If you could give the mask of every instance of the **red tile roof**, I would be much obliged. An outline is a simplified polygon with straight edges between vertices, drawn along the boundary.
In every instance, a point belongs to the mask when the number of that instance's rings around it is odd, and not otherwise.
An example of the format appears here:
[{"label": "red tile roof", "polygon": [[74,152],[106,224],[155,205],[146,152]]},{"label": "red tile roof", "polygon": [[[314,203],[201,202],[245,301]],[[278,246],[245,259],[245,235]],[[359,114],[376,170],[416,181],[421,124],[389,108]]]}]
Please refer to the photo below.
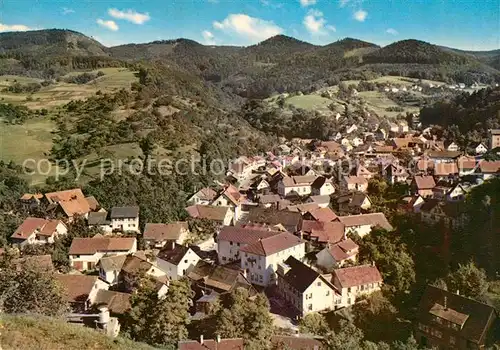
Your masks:
[{"label": "red tile roof", "polygon": [[323,222],[329,222],[334,220],[338,217],[337,216],[331,209],[327,207],[328,208],[319,208],[312,210],[308,211],[308,212],[315,220]]},{"label": "red tile roof", "polygon": [[330,246],[329,250],[333,258],[337,261],[341,261],[350,258],[354,256],[358,253],[359,248],[357,244],[352,241],[351,239],[347,239],[339,242],[331,246]]},{"label": "red tile roof", "polygon": [[49,202],[50,203],[56,203],[62,201],[68,201],[80,198],[83,199],[85,198],[81,189],[77,188],[73,189],[55,192],[47,193],[46,192],[45,196]]},{"label": "red tile roof", "polygon": [[324,243],[328,242],[335,243],[343,239],[345,234],[345,225],[341,222],[337,221],[333,222],[322,222],[316,221],[304,220],[302,226],[302,232],[309,234],[312,238],[316,238],[319,242]]},{"label": "red tile roof", "polygon": [[443,176],[454,175],[459,173],[459,171],[457,163],[452,162],[454,163],[439,163],[435,164],[434,170],[434,174],[437,176]]},{"label": "red tile roof", "polygon": [[95,284],[99,278],[96,276],[82,275],[56,274],[55,277],[57,281],[62,287],[69,302],[85,302],[94,287]]},{"label": "red tile roof", "polygon": [[102,237],[86,238],[74,238],[71,244],[69,252],[70,255],[92,255],[97,252],[120,251],[127,251],[133,248],[136,241],[136,238],[124,237],[111,237],[107,238],[100,236]]},{"label": "red tile roof", "polygon": [[253,243],[247,245],[241,248],[240,251],[243,252],[254,254],[262,256],[269,256],[289,248],[302,244],[303,242],[300,238],[291,234],[287,232],[284,232],[265,238],[260,239]]},{"label": "red tile roof", "polygon": [[377,283],[383,281],[382,277],[379,271],[375,266],[369,265],[360,265],[362,266],[347,267],[334,270],[333,275],[334,279],[338,280],[342,288],[346,288],[355,286],[364,285],[371,283]]},{"label": "red tile roof", "polygon": [[418,190],[427,189],[431,189],[435,187],[436,185],[434,178],[431,176],[415,176],[414,179],[416,185]]},{"label": "red tile roof", "polygon": [[339,221],[343,223],[346,227],[359,226],[369,225],[372,227],[378,226],[389,231],[393,229],[392,225],[388,221],[383,213],[371,213],[369,214],[362,214],[358,215],[342,216],[338,217]]},{"label": "red tile roof", "polygon": [[167,224],[159,223],[146,223],[144,231],[143,238],[149,240],[161,241],[168,240],[177,240],[180,236],[183,231],[189,229],[187,222],[176,222]]},{"label": "red tile roof", "polygon": [[269,229],[259,228],[250,228],[238,226],[224,226],[220,231],[218,238],[219,241],[229,241],[242,244],[251,244],[261,239],[273,236],[282,233],[282,232]]},{"label": "red tile roof", "polygon": [[192,218],[197,218],[218,221],[223,221],[227,214],[230,209],[229,207],[218,206],[204,205],[194,205],[186,208],[185,209]]},{"label": "red tile roof", "polygon": [[16,230],[10,238],[17,239],[26,239],[35,233],[46,236],[52,236],[56,231],[57,225],[63,223],[59,220],[48,220],[40,218],[28,217]]},{"label": "red tile roof", "polygon": [[484,161],[484,160],[479,163],[479,167],[482,173],[496,173],[500,172],[500,161]]}]

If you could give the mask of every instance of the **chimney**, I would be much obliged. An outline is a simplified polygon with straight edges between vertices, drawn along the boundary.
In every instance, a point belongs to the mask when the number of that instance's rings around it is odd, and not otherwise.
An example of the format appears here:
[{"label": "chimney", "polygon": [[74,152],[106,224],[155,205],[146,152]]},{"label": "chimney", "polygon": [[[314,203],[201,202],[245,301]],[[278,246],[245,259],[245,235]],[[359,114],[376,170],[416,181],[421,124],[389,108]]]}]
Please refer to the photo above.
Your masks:
[{"label": "chimney", "polygon": [[217,334],[216,339],[217,343],[220,343],[221,342],[221,338],[219,334]]},{"label": "chimney", "polygon": [[202,333],[200,336],[200,344],[203,345],[204,341],[204,336]]}]

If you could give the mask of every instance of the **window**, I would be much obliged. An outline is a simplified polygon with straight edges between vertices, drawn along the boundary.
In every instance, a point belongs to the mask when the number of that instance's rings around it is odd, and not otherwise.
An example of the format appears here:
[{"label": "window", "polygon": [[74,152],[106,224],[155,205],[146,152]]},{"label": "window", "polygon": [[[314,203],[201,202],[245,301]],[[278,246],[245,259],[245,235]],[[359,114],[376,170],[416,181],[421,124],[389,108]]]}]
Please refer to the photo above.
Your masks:
[{"label": "window", "polygon": [[321,286],[321,282],[317,282],[317,286]]},{"label": "window", "polygon": [[312,304],[308,304],[308,311],[312,311]]},{"label": "window", "polygon": [[326,295],[327,296],[331,295],[330,294],[330,290],[327,290]]},{"label": "window", "polygon": [[240,245],[240,243],[237,243],[238,248]]},{"label": "window", "polygon": [[188,260],[186,259],[185,258],[184,263],[188,263]]},{"label": "window", "polygon": [[222,257],[222,261],[226,261],[226,257]]},{"label": "window", "polygon": [[349,287],[347,291],[349,293],[351,293],[351,287]]},{"label": "window", "polygon": [[229,243],[232,247],[233,243],[231,240]]},{"label": "window", "polygon": [[351,302],[351,298],[348,298],[347,302],[350,306]]},{"label": "window", "polygon": [[361,285],[361,291],[364,291],[364,285]]}]

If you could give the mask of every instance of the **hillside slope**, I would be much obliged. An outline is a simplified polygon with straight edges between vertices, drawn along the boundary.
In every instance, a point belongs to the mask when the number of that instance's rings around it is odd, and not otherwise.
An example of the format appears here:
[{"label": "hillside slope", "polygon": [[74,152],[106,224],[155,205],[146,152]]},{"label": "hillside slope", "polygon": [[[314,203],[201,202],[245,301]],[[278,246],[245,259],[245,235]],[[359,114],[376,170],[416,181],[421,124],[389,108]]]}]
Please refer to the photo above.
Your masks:
[{"label": "hillside slope", "polygon": [[80,349],[85,350],[89,349],[122,350],[151,350],[156,349],[145,344],[135,342],[122,338],[112,339],[103,334],[91,329],[71,324],[55,319],[39,316],[16,316],[3,314],[1,320],[0,345],[3,350],[15,350],[19,349],[28,350],[51,350],[53,349],[66,350]]}]

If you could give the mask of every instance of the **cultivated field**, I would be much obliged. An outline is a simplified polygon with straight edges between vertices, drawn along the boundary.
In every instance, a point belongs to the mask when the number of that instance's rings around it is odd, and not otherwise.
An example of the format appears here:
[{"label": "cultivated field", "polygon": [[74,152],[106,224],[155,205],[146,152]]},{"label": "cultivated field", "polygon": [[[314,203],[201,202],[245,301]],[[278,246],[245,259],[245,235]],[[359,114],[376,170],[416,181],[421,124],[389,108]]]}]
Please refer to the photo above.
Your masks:
[{"label": "cultivated field", "polygon": [[[22,84],[38,82],[42,80],[17,76],[0,76],[0,99],[0,103],[21,103],[32,109],[50,108],[62,105],[76,99],[84,99],[94,94],[98,91],[106,92],[110,92],[125,88],[130,88],[132,82],[138,81],[133,72],[125,68],[105,68],[97,70],[106,74],[86,84],[72,84],[61,81],[43,88],[39,91],[33,94],[17,94],[1,91],[4,88],[18,82]],[[72,72],[66,76],[80,74],[84,72]]]},{"label": "cultivated field", "polygon": [[328,105],[332,104],[332,100],[323,97],[315,94],[311,94],[309,95],[295,96],[287,98],[285,103],[293,106],[297,108],[301,108],[302,109],[311,111],[321,109],[328,109]]}]

